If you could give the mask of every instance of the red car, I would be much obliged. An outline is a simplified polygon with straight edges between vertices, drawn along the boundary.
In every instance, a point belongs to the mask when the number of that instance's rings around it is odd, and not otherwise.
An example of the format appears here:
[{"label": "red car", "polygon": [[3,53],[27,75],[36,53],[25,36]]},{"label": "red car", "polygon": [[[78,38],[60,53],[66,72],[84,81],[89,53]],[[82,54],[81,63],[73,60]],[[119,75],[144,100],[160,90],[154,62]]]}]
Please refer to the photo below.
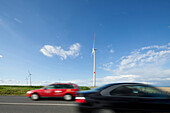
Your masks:
[{"label": "red car", "polygon": [[76,96],[76,92],[80,90],[79,89],[78,85],[71,83],[54,83],[52,84],[51,84],[40,89],[28,91],[27,94],[27,96],[33,100],[37,100],[44,97],[46,98],[49,97],[61,97],[68,101],[69,100],[75,99],[73,98]]}]

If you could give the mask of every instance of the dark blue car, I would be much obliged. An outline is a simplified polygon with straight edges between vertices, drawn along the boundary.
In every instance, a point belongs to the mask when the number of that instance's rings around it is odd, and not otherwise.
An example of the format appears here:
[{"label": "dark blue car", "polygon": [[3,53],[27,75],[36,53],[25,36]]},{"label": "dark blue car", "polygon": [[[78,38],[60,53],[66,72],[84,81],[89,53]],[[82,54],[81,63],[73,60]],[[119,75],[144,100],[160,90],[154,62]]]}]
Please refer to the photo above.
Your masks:
[{"label": "dark blue car", "polygon": [[150,113],[155,112],[159,112],[164,113],[162,112],[170,113],[170,96],[168,93],[149,85],[138,83],[117,83],[113,84],[108,84],[91,90],[78,92],[77,96],[75,101],[78,103],[78,108],[79,112],[84,113],[110,113],[135,112]]}]

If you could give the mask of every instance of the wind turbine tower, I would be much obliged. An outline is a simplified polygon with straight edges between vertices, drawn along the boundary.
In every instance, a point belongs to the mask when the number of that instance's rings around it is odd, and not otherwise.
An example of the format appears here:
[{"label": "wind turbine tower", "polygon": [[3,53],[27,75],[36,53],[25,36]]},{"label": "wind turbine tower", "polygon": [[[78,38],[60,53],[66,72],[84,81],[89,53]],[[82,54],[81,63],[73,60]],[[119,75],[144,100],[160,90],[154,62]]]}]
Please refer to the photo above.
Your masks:
[{"label": "wind turbine tower", "polygon": [[95,32],[94,34],[94,40],[93,44],[92,53],[94,57],[94,58],[93,62],[94,60],[93,64],[94,62],[93,67],[94,65],[93,70],[93,87],[97,86],[96,85],[96,63],[95,54],[96,48],[94,47],[95,43]]},{"label": "wind turbine tower", "polygon": [[28,71],[30,79],[30,87],[31,85],[31,77],[32,73],[31,75],[30,71]]}]

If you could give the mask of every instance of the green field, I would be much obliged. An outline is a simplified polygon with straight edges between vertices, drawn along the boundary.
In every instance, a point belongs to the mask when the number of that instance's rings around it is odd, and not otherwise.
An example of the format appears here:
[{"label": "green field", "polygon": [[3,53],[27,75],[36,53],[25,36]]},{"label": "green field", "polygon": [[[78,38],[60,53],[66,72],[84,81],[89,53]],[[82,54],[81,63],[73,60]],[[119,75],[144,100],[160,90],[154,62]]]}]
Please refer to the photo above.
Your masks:
[{"label": "green field", "polygon": [[[38,89],[42,88],[44,86],[14,86],[0,85],[0,95],[9,96],[26,96],[26,92],[31,90]],[[88,90],[91,89],[85,86],[80,86],[80,89],[83,90]]]}]

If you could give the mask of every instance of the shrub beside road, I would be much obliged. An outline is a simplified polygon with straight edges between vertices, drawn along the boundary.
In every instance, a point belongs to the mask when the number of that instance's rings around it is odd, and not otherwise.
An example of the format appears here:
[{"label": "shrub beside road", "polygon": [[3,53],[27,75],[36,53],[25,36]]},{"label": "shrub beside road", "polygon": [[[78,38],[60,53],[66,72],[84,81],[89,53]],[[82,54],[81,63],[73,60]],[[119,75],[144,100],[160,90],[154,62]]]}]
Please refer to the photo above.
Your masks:
[{"label": "shrub beside road", "polygon": [[[7,96],[26,96],[26,92],[32,90],[39,89],[43,87],[44,86],[14,86],[0,85],[0,95]],[[84,86],[80,86],[80,89],[83,90],[88,90],[91,88]]]}]

